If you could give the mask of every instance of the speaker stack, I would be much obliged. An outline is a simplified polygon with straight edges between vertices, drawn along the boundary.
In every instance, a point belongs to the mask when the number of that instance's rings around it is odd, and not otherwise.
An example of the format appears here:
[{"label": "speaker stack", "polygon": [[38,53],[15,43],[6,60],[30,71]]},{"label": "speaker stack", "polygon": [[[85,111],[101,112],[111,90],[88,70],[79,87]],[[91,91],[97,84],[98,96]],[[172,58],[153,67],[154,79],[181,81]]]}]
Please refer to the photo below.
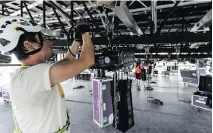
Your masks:
[{"label": "speaker stack", "polygon": [[[134,126],[134,119],[133,110],[132,97],[131,88],[132,84],[132,80],[119,80],[118,83],[118,89],[120,97],[120,102],[119,100],[117,108],[118,110],[118,122],[117,129],[123,132],[125,132],[130,129],[130,128]],[[114,91],[112,89],[113,108],[113,112],[115,112],[114,103],[114,94],[113,96]],[[113,125],[115,128],[115,122],[114,120]]]}]

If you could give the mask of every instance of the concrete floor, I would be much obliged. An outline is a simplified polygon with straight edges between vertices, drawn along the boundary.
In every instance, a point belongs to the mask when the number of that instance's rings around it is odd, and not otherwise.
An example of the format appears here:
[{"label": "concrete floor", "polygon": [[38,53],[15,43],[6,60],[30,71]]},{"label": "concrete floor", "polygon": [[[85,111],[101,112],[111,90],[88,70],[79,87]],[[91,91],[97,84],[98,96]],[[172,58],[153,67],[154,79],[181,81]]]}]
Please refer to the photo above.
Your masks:
[{"label": "concrete floor", "polygon": [[[189,103],[185,103],[178,101],[178,99],[187,101],[191,99],[192,92],[196,92],[197,88],[196,86],[184,86],[182,82],[181,83],[181,79],[176,76],[165,77],[159,76],[152,79],[158,83],[156,84],[151,84],[154,89],[152,92],[146,92],[142,90],[139,93],[136,89],[136,82],[137,81],[133,80],[132,91],[133,102],[134,108],[134,112],[135,126],[126,132],[129,133],[212,133],[212,114],[210,111],[206,111],[202,110],[199,114]],[[102,129],[95,124],[92,119],[92,96],[90,91],[91,89],[91,82],[81,81],[76,81],[75,86],[82,85],[86,87],[82,89],[73,90],[73,83],[71,79],[67,81],[62,83],[67,101],[67,104],[71,119],[71,133],[115,133],[112,125]],[[11,106],[6,104],[0,99],[0,133],[12,133],[14,125],[13,124]],[[159,99],[165,102],[163,106],[154,105],[146,101],[146,96],[149,95]],[[177,94],[177,86],[178,88],[179,96]]]}]

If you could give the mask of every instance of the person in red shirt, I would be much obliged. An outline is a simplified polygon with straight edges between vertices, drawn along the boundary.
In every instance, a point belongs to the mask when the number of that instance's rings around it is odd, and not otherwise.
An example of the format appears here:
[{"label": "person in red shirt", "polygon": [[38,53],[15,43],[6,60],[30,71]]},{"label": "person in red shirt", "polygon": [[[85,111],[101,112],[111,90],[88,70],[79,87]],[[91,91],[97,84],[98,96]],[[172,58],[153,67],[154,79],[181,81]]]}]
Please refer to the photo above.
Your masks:
[{"label": "person in red shirt", "polygon": [[140,91],[141,90],[140,87],[140,81],[142,78],[141,70],[142,68],[142,64],[140,60],[138,58],[136,62],[134,65],[135,71],[135,75],[137,82],[137,90]]}]

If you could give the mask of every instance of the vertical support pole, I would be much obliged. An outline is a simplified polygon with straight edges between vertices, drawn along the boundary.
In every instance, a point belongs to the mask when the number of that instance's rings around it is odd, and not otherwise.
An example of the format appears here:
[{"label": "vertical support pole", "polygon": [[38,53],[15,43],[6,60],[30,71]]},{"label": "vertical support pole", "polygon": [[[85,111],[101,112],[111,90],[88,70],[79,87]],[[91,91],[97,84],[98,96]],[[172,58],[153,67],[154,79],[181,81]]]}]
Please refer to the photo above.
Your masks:
[{"label": "vertical support pole", "polygon": [[43,2],[43,25],[45,29],[46,27],[46,4],[44,0]]},{"label": "vertical support pole", "polygon": [[4,4],[2,4],[2,15],[6,15],[4,13]]},{"label": "vertical support pole", "polygon": [[21,0],[20,2],[21,8],[20,6],[21,10],[21,17],[23,17],[23,1]]},{"label": "vertical support pole", "polygon": [[152,19],[153,29],[154,31],[152,32],[156,33],[157,29],[157,10],[156,5],[157,7],[157,2],[158,1],[155,0],[151,1],[151,5]]}]

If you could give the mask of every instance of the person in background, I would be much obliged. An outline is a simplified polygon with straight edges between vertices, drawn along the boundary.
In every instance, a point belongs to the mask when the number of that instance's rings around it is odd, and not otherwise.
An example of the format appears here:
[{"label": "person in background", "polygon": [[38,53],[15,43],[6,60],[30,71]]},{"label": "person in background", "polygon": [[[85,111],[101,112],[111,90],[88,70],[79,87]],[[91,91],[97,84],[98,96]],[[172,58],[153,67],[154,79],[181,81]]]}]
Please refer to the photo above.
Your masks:
[{"label": "person in background", "polygon": [[156,62],[154,62],[153,68],[157,67],[156,66]]},{"label": "person in background", "polygon": [[134,65],[135,75],[137,82],[137,90],[140,91],[141,90],[140,87],[140,81],[142,78],[141,70],[142,68],[142,64],[139,58],[137,58],[135,64]]}]

